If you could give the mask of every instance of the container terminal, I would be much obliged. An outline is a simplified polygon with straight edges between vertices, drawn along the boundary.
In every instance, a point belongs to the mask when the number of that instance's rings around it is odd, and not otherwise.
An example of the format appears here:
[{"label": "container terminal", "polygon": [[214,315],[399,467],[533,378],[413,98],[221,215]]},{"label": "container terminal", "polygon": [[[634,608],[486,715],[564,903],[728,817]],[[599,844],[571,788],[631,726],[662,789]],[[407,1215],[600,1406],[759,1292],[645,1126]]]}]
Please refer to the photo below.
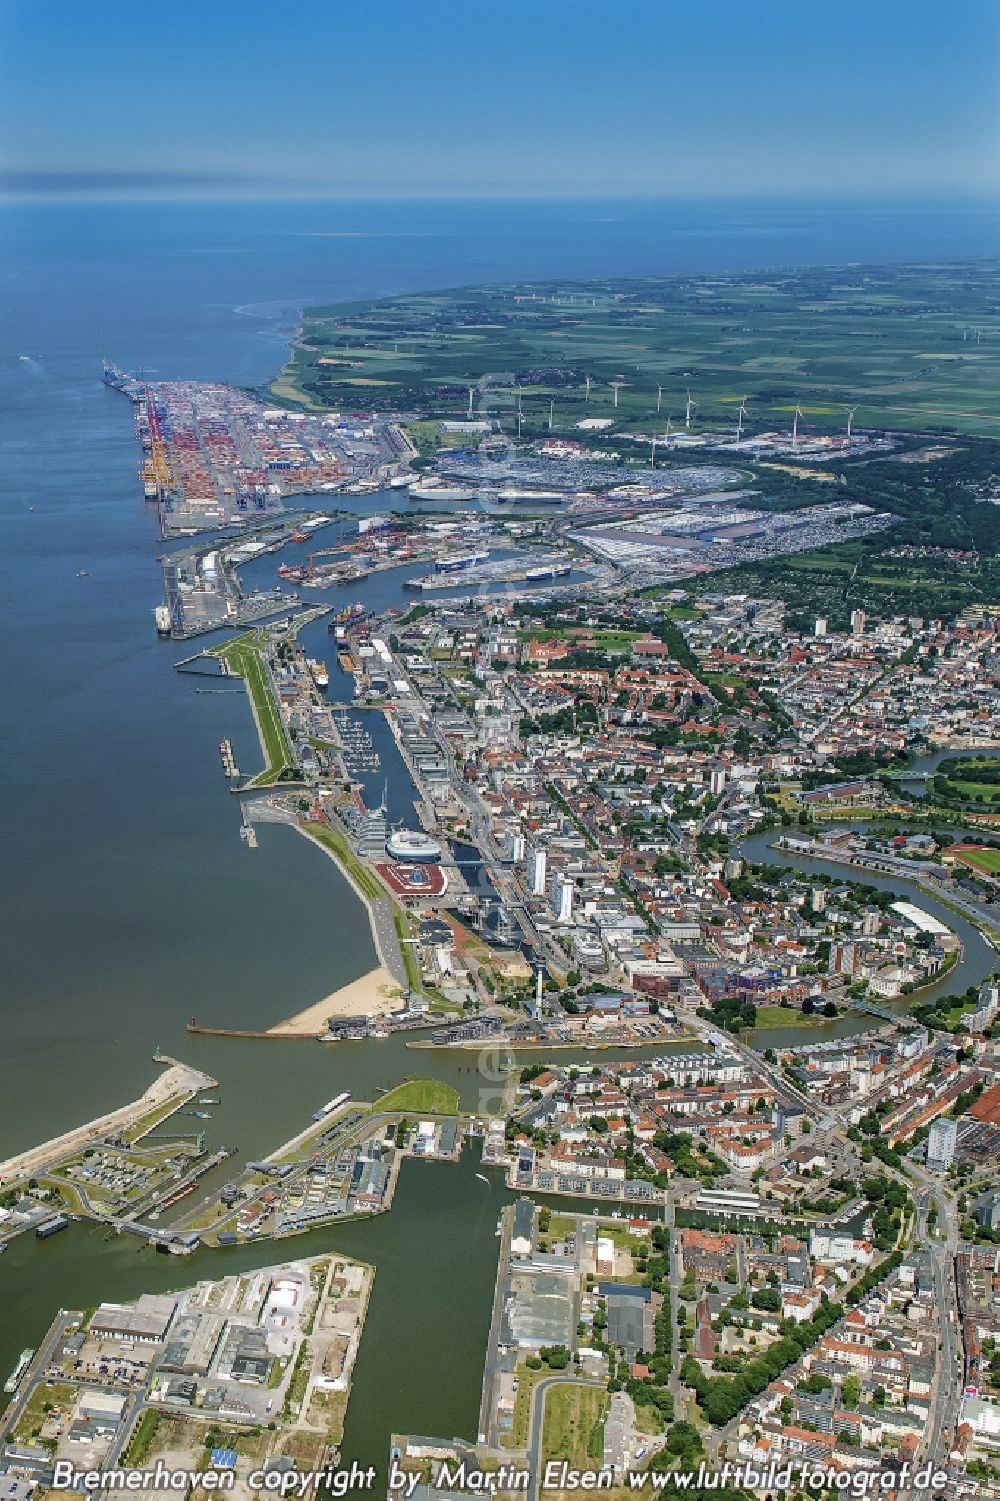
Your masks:
[{"label": "container terminal", "polygon": [[377,486],[391,478],[407,455],[392,424],[383,419],[337,414],[314,415],[268,406],[253,394],[225,384],[194,382],[154,382],[105,361],[103,376],[106,385],[125,394],[133,405],[136,434],[143,456],[139,471],[145,498],[157,504],[162,535],[167,537],[248,524],[285,509],[286,498],[298,494]]}]

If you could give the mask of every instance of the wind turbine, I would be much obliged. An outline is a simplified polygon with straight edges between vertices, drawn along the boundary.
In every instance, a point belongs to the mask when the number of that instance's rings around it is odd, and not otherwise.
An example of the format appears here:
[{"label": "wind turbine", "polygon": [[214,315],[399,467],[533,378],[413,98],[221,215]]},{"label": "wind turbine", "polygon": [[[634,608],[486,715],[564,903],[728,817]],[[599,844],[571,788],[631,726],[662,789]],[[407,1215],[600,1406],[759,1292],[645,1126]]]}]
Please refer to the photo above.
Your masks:
[{"label": "wind turbine", "polygon": [[655,468],[655,457],[657,441],[656,437],[654,434],[651,439],[651,446],[650,467]]},{"label": "wind turbine", "polygon": [[793,420],[792,441],[793,447],[797,446],[798,438],[798,423],[800,418],[804,417],[800,405],[796,404]]},{"label": "wind turbine", "polygon": [[747,398],[745,395],[741,400],[738,410],[738,417],[736,439],[738,443],[742,437],[744,419],[748,417],[748,411],[746,405]]},{"label": "wind turbine", "polygon": [[658,414],[661,412],[662,406],[662,392],[663,390],[662,385],[658,385],[657,390],[658,390],[657,405],[656,409]]},{"label": "wind turbine", "polygon": [[474,387],[470,386],[469,389],[468,416],[470,420],[473,416]]},{"label": "wind turbine", "polygon": [[550,400],[550,406],[548,422],[548,430],[551,432],[553,428],[554,406],[554,398]]},{"label": "wind turbine", "polygon": [[848,439],[850,439],[852,435],[854,414],[855,416],[856,408],[851,408],[848,413],[847,432]]},{"label": "wind turbine", "polygon": [[685,414],[685,428],[690,430],[692,414],[697,405],[692,399],[690,391],[688,389],[687,396]]},{"label": "wind turbine", "polygon": [[585,402],[589,404],[589,400],[591,385],[591,378],[588,373],[585,379]]},{"label": "wind turbine", "polygon": [[613,405],[616,410],[619,404],[618,398],[619,396],[619,390],[628,383],[622,379],[616,379],[609,383],[613,390],[614,394]]}]

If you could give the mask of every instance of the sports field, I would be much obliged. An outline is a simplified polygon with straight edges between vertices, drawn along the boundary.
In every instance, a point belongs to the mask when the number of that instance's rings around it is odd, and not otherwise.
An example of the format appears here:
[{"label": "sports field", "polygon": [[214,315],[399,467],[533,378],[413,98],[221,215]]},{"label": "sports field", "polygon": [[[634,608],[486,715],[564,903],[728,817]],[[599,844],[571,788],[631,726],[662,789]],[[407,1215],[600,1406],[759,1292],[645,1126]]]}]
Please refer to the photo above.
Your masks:
[{"label": "sports field", "polygon": [[1000,848],[992,848],[968,846],[960,846],[948,851],[950,855],[973,868],[991,876],[1000,875]]}]

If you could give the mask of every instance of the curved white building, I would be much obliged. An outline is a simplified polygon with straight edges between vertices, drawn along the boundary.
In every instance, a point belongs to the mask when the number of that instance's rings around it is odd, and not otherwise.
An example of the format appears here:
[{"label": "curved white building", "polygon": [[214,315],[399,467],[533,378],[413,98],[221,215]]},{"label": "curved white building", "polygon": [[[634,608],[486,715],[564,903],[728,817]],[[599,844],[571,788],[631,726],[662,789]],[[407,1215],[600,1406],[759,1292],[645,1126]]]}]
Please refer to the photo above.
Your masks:
[{"label": "curved white building", "polygon": [[406,863],[435,862],[440,859],[442,852],[441,846],[429,836],[421,831],[401,829],[392,833],[386,843],[386,852],[394,860]]}]

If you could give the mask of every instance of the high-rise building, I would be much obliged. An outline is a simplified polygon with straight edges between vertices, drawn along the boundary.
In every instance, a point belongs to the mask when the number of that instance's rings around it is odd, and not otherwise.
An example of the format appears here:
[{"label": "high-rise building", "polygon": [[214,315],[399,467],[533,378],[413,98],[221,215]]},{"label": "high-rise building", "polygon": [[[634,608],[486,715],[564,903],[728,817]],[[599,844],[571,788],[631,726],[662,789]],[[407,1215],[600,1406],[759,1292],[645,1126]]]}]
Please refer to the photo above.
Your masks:
[{"label": "high-rise building", "polygon": [[527,870],[527,878],[529,890],[532,895],[543,896],[546,890],[547,870],[547,851],[543,848],[534,848],[528,853]]},{"label": "high-rise building", "polygon": [[714,767],[711,773],[710,782],[710,792],[712,796],[717,796],[721,794],[726,784],[726,772],[724,767]]},{"label": "high-rise building", "polygon": [[926,1160],[929,1170],[943,1172],[951,1166],[954,1159],[958,1128],[956,1120],[948,1117],[939,1117],[931,1125],[927,1140]]},{"label": "high-rise building", "polygon": [[552,907],[558,921],[562,923],[569,923],[572,918],[574,890],[572,882],[562,877],[557,877],[554,885],[552,901]]},{"label": "high-rise building", "polygon": [[830,974],[854,975],[858,958],[856,945],[850,941],[842,941],[834,944],[831,950],[829,965]]},{"label": "high-rise building", "polygon": [[863,634],[866,626],[866,613],[863,609],[857,608],[852,611],[850,619],[852,635],[859,636]]},{"label": "high-rise building", "polygon": [[812,910],[816,913],[820,913],[824,911],[826,907],[826,891],[824,887],[820,886],[814,886],[811,891],[811,904]]},{"label": "high-rise building", "polygon": [[817,617],[815,621],[814,633],[815,637],[820,638],[825,637],[827,633],[827,619],[823,617]]}]

